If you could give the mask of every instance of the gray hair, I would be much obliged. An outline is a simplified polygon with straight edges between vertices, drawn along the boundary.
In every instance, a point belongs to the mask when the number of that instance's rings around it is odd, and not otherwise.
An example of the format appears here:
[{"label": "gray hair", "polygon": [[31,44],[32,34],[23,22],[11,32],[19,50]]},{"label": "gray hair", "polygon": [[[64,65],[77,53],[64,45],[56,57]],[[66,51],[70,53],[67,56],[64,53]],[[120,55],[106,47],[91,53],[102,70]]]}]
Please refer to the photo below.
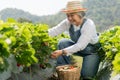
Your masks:
[{"label": "gray hair", "polygon": [[83,11],[77,12],[77,13],[82,19],[84,17],[86,13]]}]

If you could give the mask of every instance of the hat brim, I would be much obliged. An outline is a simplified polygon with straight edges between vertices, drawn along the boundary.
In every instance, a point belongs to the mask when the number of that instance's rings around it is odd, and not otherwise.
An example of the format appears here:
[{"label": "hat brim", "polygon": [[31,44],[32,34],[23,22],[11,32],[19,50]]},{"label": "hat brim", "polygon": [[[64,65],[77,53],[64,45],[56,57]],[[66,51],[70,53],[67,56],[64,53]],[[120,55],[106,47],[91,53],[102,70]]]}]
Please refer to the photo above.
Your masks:
[{"label": "hat brim", "polygon": [[87,11],[87,9],[85,8],[80,8],[78,9],[62,9],[61,12],[68,13],[78,12],[83,11]]}]

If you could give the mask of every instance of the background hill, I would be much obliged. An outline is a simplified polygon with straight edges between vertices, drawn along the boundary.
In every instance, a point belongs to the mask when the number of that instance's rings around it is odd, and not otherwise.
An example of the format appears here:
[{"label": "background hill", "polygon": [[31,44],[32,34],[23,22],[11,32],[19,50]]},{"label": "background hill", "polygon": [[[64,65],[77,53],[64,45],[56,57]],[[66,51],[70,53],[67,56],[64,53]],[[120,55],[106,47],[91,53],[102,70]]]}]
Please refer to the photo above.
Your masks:
[{"label": "background hill", "polygon": [[95,22],[97,26],[99,31],[102,31],[107,29],[112,26],[116,25],[120,25],[120,0],[86,0],[88,1],[84,3],[84,5],[87,9],[88,7],[87,16],[91,18],[95,21]]},{"label": "background hill", "polygon": [[0,18],[5,21],[8,20],[6,19],[10,17],[15,19],[17,19],[15,20],[22,21],[20,20],[26,21],[24,20],[29,21],[35,23],[44,23],[49,25],[50,26],[54,26],[55,25],[65,18],[65,14],[58,12],[57,14],[53,15],[39,16],[33,15],[28,12],[18,9],[14,8],[5,8],[7,9],[2,9],[4,10],[0,11]]},{"label": "background hill", "polygon": [[26,12],[22,10],[14,8],[7,8],[5,9],[0,12],[1,18],[1,19],[5,21],[8,17],[9,17],[13,18],[17,20],[17,19],[22,18],[30,20],[34,22],[37,22],[38,21],[40,17],[35,15],[33,15],[28,12]]},{"label": "background hill", "polygon": [[[93,19],[95,23],[97,26],[97,30],[100,32],[105,30],[115,25],[120,25],[120,0],[101,0],[103,1],[99,0],[86,0],[83,5],[89,10],[86,12],[86,16],[89,18]],[[5,9],[1,11],[0,10],[1,19],[5,20],[9,17],[10,17],[14,18],[20,22],[23,21],[27,21],[35,23],[43,23],[47,24],[51,27],[56,25],[57,24],[62,20],[67,17],[65,17],[65,14],[59,12],[53,15],[39,16],[33,15],[28,12],[26,12],[22,10],[10,8],[6,8],[8,9]]]}]

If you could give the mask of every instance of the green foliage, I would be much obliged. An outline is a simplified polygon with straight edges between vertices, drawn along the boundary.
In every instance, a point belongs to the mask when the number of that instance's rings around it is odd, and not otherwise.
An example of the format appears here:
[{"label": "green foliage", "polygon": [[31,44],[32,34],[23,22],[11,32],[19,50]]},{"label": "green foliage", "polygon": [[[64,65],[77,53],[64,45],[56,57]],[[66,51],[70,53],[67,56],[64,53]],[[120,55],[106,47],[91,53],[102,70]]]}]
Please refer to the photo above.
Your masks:
[{"label": "green foliage", "polygon": [[8,63],[7,59],[12,53],[15,56],[17,63],[18,66],[21,65],[24,67],[28,67],[32,65],[33,64],[37,63],[44,66],[45,67],[50,67],[50,64],[48,62],[51,52],[57,48],[57,43],[60,38],[65,37],[69,37],[63,34],[58,36],[54,38],[50,37],[48,34],[48,25],[44,24],[39,24],[25,23],[19,23],[14,20],[15,19],[9,18],[7,21],[7,22],[0,21],[0,71],[4,71],[8,67]]},{"label": "green foliage", "polygon": [[115,71],[115,74],[119,74],[120,72],[120,51],[118,54],[117,53],[113,62],[112,61],[114,68],[113,66],[113,70]]},{"label": "green foliage", "polygon": [[10,55],[11,54],[15,55],[16,60],[18,64],[23,66],[26,67],[31,66],[31,64],[40,63],[45,64],[49,66],[49,63],[45,60],[48,59],[51,52],[52,51],[56,49],[56,43],[55,39],[50,37],[48,34],[47,29],[48,31],[48,26],[44,24],[40,24],[24,23],[18,23],[12,19],[9,18],[7,22],[2,22],[1,20],[0,27],[0,71],[7,69],[8,65],[8,61],[6,60]]},{"label": "green foliage", "polygon": [[9,66],[8,63],[7,59],[4,57],[0,57],[0,72],[5,71],[3,70],[7,70],[8,66]]},{"label": "green foliage", "polygon": [[8,17],[7,22],[12,22],[10,23],[15,22],[16,22],[13,18],[9,18]]},{"label": "green foliage", "polygon": [[105,52],[105,59],[104,60],[111,64],[112,66],[113,64],[113,69],[115,73],[120,73],[120,68],[118,68],[120,65],[120,58],[119,60],[120,52],[120,26],[115,26],[115,27],[108,30],[104,32],[100,35],[100,42],[102,45],[103,49]]}]

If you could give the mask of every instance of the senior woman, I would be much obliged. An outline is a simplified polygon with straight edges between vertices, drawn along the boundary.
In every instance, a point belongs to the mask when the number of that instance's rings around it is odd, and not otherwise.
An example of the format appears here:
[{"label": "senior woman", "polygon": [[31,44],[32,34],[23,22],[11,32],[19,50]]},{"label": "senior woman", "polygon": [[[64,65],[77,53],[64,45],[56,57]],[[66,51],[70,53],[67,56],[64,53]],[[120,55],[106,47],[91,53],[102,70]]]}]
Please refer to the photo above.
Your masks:
[{"label": "senior woman", "polygon": [[67,30],[68,32],[69,30],[70,39],[63,39],[58,42],[58,50],[54,51],[51,55],[52,58],[57,58],[57,66],[62,65],[70,64],[71,63],[70,58],[69,56],[73,54],[75,55],[82,56],[83,58],[82,68],[81,72],[81,76],[83,79],[84,80],[92,80],[96,74],[98,70],[100,59],[99,61],[99,57],[97,53],[97,52],[94,51],[94,43],[95,45],[98,41],[98,38],[95,24],[94,23],[91,19],[85,18],[85,12],[87,9],[82,7],[80,1],[69,1],[67,4],[66,8],[61,11],[64,12],[66,15],[68,17],[56,26],[48,30],[50,36],[56,36]]}]

